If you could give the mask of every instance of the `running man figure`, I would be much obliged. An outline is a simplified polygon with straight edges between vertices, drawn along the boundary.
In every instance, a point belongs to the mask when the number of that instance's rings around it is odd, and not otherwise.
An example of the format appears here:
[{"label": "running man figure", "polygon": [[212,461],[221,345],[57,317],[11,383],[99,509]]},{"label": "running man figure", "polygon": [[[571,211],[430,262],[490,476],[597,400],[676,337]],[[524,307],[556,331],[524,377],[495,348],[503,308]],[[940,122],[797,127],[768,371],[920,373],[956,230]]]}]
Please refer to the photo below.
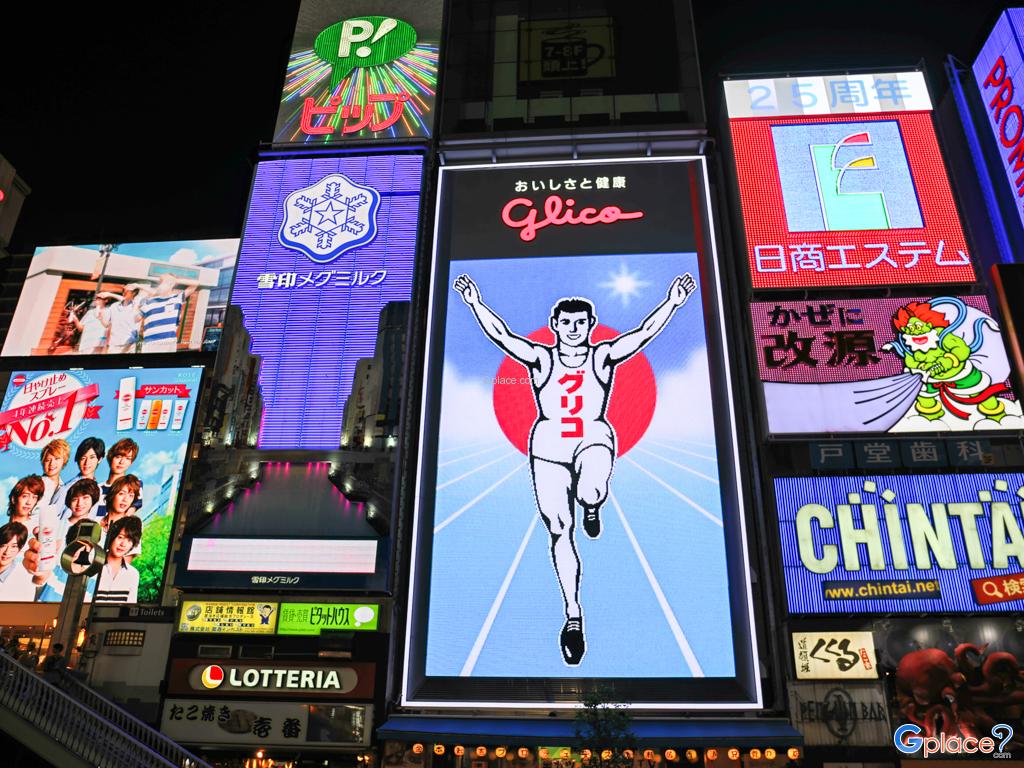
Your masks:
[{"label": "running man figure", "polygon": [[460,275],[453,283],[489,340],[529,371],[538,413],[529,438],[529,456],[537,508],[550,535],[552,564],[563,596],[566,620],[559,634],[559,646],[566,665],[579,665],[586,649],[580,594],[581,567],[574,536],[577,502],[582,510],[582,525],[588,537],[597,538],[601,531],[600,509],[607,498],[616,451],[616,435],[606,416],[616,366],[637,354],[665,328],[672,317],[696,289],[693,277],[688,273],[673,280],[666,297],[636,329],[595,345],[589,338],[598,321],[592,302],[581,297],[563,298],[552,308],[549,325],[557,340],[553,347],[534,342],[513,333],[502,318],[482,302],[479,289],[469,275]]}]

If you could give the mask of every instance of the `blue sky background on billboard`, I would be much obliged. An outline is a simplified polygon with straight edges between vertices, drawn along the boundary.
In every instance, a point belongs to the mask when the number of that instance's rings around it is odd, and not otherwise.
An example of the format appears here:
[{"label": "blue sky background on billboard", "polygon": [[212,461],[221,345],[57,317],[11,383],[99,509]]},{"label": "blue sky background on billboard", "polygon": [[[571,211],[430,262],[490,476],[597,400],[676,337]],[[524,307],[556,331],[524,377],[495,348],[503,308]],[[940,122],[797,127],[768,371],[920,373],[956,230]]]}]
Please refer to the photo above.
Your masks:
[{"label": "blue sky background on billboard", "polygon": [[[321,449],[339,447],[344,409],[359,358],[373,357],[380,310],[389,301],[408,301],[411,294],[422,159],[411,155],[377,156],[267,161],[258,166],[241,248],[232,301],[243,309],[246,325],[253,337],[252,352],[262,357],[260,383],[265,404],[259,447]],[[372,192],[362,201],[358,189],[331,176],[338,175],[378,193],[380,204],[375,206]],[[304,250],[282,243],[302,239]],[[347,240],[353,244],[350,250],[342,249]]]},{"label": "blue sky background on billboard", "polygon": [[[616,371],[611,408],[613,424],[616,396],[634,402],[649,397],[654,415],[638,443],[616,460],[600,538],[592,541],[578,529],[576,539],[583,570],[581,599],[586,623],[587,653],[578,667],[565,665],[556,637],[564,619],[563,604],[551,562],[550,539],[538,514],[526,456],[506,436],[499,422],[503,387],[516,385],[497,375],[505,356],[487,339],[456,292],[451,292],[446,320],[426,670],[430,676],[593,677],[654,677],[729,676],[734,675],[725,546],[700,287],[644,352],[656,379],[656,394],[628,390],[643,383],[627,374],[624,365]],[[546,327],[552,306],[562,297],[583,296],[594,302],[599,324],[623,333],[635,327],[663,300],[675,275],[700,273],[695,253],[666,253],[595,256],[471,260],[452,262],[446,285],[465,272],[477,282],[484,302],[505,319],[512,331],[525,336]],[[621,629],[625,624],[643,629],[643,644]],[[474,562],[474,578],[468,581],[458,563]],[[522,365],[512,364],[515,377],[528,375]],[[551,628],[523,634],[522,626]],[[501,414],[507,428],[517,414]],[[621,448],[626,429],[616,428]]]},{"label": "blue sky background on billboard", "polygon": [[[36,247],[2,351],[3,356],[38,356],[80,353],[126,353],[217,349],[238,252],[237,238],[129,243],[116,243],[105,258],[99,244]],[[148,338],[141,314],[161,303],[157,295],[178,298],[181,304],[173,338],[166,339],[168,326],[150,330],[158,338]],[[91,307],[97,293],[106,303],[100,311]],[[171,285],[160,287],[163,274],[174,277]],[[72,316],[83,326],[75,327]]]},{"label": "blue sky background on billboard", "polygon": [[855,477],[776,478],[775,486],[786,589],[791,613],[905,613],[987,611],[1020,611],[1024,601],[1024,543],[1020,507],[1024,485],[1024,473],[907,475]]}]

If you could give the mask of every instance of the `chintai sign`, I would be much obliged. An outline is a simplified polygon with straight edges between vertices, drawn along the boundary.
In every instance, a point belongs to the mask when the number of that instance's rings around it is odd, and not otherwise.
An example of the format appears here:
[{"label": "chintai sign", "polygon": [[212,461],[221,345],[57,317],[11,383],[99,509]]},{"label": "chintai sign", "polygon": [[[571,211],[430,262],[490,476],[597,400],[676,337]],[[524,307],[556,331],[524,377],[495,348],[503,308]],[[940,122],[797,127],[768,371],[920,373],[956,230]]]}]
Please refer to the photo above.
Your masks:
[{"label": "chintai sign", "polygon": [[924,613],[1020,611],[1024,601],[1024,527],[1021,520],[1021,501],[1024,496],[1024,473],[904,475],[845,477],[777,478],[774,485],[789,611],[793,613]]}]

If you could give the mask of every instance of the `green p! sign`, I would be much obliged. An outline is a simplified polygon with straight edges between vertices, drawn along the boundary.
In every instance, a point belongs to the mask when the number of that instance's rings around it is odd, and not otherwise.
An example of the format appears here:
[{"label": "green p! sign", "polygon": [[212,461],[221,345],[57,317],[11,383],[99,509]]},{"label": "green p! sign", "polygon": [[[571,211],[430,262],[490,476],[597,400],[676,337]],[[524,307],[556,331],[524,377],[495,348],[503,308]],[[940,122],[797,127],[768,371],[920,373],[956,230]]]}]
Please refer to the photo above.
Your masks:
[{"label": "green p! sign", "polygon": [[279,612],[277,634],[282,635],[319,635],[323,630],[334,631],[372,631],[378,628],[379,606],[370,604],[297,603],[282,603]]},{"label": "green p! sign", "polygon": [[411,50],[417,44],[417,33],[411,25],[402,20],[383,16],[363,16],[346,19],[323,29],[315,39],[314,50],[318,57],[332,66],[330,86],[332,91],[355,68],[376,66],[393,61]]}]

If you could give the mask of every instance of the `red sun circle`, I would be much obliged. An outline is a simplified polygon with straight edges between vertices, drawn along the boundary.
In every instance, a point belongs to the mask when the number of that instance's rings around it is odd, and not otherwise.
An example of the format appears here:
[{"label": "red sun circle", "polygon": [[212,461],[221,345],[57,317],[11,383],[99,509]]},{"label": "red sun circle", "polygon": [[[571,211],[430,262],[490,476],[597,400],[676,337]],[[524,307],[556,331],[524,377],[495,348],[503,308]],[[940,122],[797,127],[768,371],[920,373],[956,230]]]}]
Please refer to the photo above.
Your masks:
[{"label": "red sun circle", "polygon": [[[643,436],[651,422],[657,398],[656,379],[650,364],[645,355],[641,352],[615,369],[612,390],[606,416],[616,433],[617,455],[622,456],[632,448]],[[528,372],[521,364],[506,356],[499,367],[493,385],[493,407],[500,427],[507,438],[521,452],[527,455],[529,435],[538,415],[536,404]],[[554,345],[554,333],[546,327],[534,331],[527,336],[528,340],[547,345]],[[615,338],[620,332],[600,324],[591,333],[591,341],[595,343]]]}]

